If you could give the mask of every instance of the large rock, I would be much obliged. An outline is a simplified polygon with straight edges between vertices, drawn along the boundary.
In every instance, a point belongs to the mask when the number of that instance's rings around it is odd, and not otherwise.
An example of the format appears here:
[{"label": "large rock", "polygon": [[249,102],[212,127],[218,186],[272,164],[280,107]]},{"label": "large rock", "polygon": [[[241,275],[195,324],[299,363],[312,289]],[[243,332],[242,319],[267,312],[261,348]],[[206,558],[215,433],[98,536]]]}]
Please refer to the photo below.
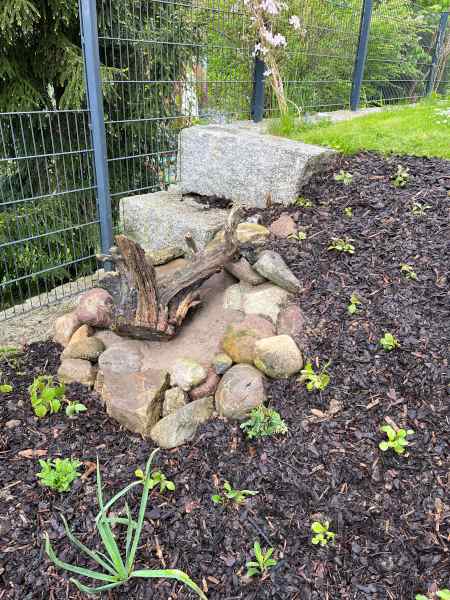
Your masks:
[{"label": "large rock", "polygon": [[161,417],[164,394],[169,386],[169,373],[156,369],[149,369],[138,373],[120,374],[109,372],[104,372],[104,379],[102,387],[102,395],[106,405],[108,414],[126,428],[147,438],[150,434],[150,430]]},{"label": "large rock", "polygon": [[267,280],[256,272],[245,257],[241,257],[239,261],[227,263],[224,268],[237,279],[241,281],[250,285],[258,285]]},{"label": "large rock", "polygon": [[224,296],[224,308],[243,312],[247,315],[259,315],[268,319],[276,325],[281,309],[287,304],[289,297],[289,293],[285,290],[270,283],[257,286],[250,286],[247,284],[237,284],[229,287]]},{"label": "large rock", "polygon": [[277,335],[289,335],[297,342],[304,337],[306,320],[300,307],[294,304],[290,304],[281,311],[278,318],[277,327]]},{"label": "large rock", "polygon": [[80,322],[94,327],[105,328],[111,326],[113,301],[112,297],[106,289],[98,288],[94,288],[81,296],[76,310],[76,314]]},{"label": "large rock", "polygon": [[131,341],[124,340],[119,343],[112,346],[105,351],[99,358],[99,368],[103,371],[108,371],[115,374],[125,374],[134,373],[140,371],[142,366],[143,358],[142,354],[137,345]]},{"label": "large rock", "polygon": [[56,343],[58,343],[64,347],[68,345],[73,335],[76,331],[81,325],[81,324],[75,312],[71,312],[61,316],[56,319],[54,327],[54,334],[53,338]]},{"label": "large rock", "polygon": [[71,358],[63,360],[58,370],[57,374],[60,381],[68,384],[73,383],[80,383],[90,387],[94,386],[97,374],[97,369],[87,360]]},{"label": "large rock", "polygon": [[[236,227],[236,236],[240,244],[259,244],[265,241],[270,235],[270,231],[265,226],[256,223],[242,222]],[[216,244],[224,241],[224,233],[222,229],[215,236],[212,244]]]},{"label": "large rock", "polygon": [[208,372],[200,363],[188,358],[181,358],[176,360],[172,366],[170,372],[171,385],[180,387],[183,391],[188,391],[204,382],[207,378]]},{"label": "large rock", "polygon": [[216,409],[220,415],[228,418],[241,420],[246,418],[252,409],[264,403],[266,399],[266,395],[264,387],[264,378],[260,371],[252,366],[244,364],[240,364],[234,366],[226,372],[222,379],[216,392],[215,399]]},{"label": "large rock", "polygon": [[70,339],[70,344],[81,341],[86,339],[94,334],[94,329],[90,326],[85,324],[81,326],[80,326],[74,333]]},{"label": "large rock", "polygon": [[275,203],[290,204],[296,200],[300,187],[307,182],[312,175],[320,171],[334,157],[335,152],[326,148],[311,145],[265,134],[256,126],[242,123],[231,125],[211,125],[190,127],[181,131],[179,149],[179,179],[182,193],[192,193],[229,199],[247,206],[265,208],[270,198]]},{"label": "large rock", "polygon": [[162,416],[164,417],[174,412],[187,404],[187,393],[177,386],[173,388],[169,389],[165,392],[162,412]]},{"label": "large rock", "polygon": [[146,257],[153,266],[159,266],[164,265],[179,258],[184,256],[185,252],[180,246],[170,246],[156,251],[151,251],[146,254]]},{"label": "large rock", "polygon": [[301,352],[292,338],[286,335],[281,335],[256,341],[255,348],[255,357],[254,362],[255,366],[268,376],[275,379],[282,379],[287,378],[299,372],[303,366],[303,362]]},{"label": "large rock", "polygon": [[206,421],[213,415],[214,409],[214,401],[212,397],[207,397],[192,402],[179,409],[160,420],[152,429],[150,434],[151,438],[159,447],[169,449],[174,448],[192,440],[195,435],[198,425]]},{"label": "large rock", "polygon": [[222,375],[233,366],[233,361],[230,356],[224,353],[220,353],[215,355],[213,361],[213,367],[217,375]]},{"label": "large rock", "polygon": [[225,224],[228,214],[227,210],[215,208],[208,208],[190,198],[179,200],[167,192],[162,191],[143,195],[135,195],[121,199],[120,204],[121,225],[125,234],[131,237],[147,251],[153,251],[160,250],[168,246],[178,246],[185,247],[185,235],[191,234],[198,247],[203,248]]},{"label": "large rock", "polygon": [[257,315],[250,315],[245,317],[242,321],[229,325],[222,341],[222,347],[225,353],[236,363],[244,363],[253,364],[254,358],[254,350],[256,341],[265,337],[271,337],[275,334],[275,329],[272,323],[266,319]]},{"label": "large rock", "polygon": [[200,385],[190,390],[189,394],[192,400],[196,400],[204,397],[213,396],[218,386],[220,379],[219,377],[213,368],[209,368],[206,380]]},{"label": "large rock", "polygon": [[276,252],[267,250],[261,253],[258,259],[254,265],[254,269],[261,275],[273,283],[286,290],[295,293],[299,291],[301,287],[301,283],[288,267],[280,255]]},{"label": "large rock", "polygon": [[105,349],[103,342],[99,339],[95,337],[88,337],[74,342],[73,341],[66,347],[61,356],[62,359],[81,359],[88,360],[95,363]]},{"label": "large rock", "polygon": [[287,213],[284,213],[270,225],[270,232],[276,237],[283,238],[287,238],[291,235],[295,234],[297,230],[297,225],[293,218]]}]

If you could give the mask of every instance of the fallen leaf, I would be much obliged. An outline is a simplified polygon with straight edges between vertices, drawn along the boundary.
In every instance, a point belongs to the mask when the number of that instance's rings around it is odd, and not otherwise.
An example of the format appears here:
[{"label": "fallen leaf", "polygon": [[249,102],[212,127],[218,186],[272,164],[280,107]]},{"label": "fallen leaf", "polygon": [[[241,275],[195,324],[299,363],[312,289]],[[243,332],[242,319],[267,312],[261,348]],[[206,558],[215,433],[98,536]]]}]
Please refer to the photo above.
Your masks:
[{"label": "fallen leaf", "polygon": [[96,471],[96,463],[95,463],[91,461],[84,461],[83,464],[85,465],[86,469],[84,473],[81,477],[81,481],[86,481],[89,477],[90,475]]},{"label": "fallen leaf", "polygon": [[24,449],[26,450],[19,451],[18,454],[21,458],[32,459],[37,457],[41,457],[47,455],[47,450],[43,449]]}]

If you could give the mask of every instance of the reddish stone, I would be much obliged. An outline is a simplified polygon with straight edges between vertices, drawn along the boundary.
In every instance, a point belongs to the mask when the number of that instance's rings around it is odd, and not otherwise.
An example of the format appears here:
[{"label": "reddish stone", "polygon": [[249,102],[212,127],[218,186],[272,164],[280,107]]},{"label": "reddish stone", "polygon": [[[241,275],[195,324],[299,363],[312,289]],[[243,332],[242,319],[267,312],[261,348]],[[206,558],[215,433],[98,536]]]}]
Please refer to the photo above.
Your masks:
[{"label": "reddish stone", "polygon": [[271,233],[277,237],[286,238],[290,235],[295,234],[297,230],[296,224],[292,217],[286,213],[283,213],[280,217],[271,224],[269,228]]},{"label": "reddish stone", "polygon": [[82,295],[79,301],[79,304],[76,310],[76,314],[80,322],[95,327],[101,327],[108,328],[111,324],[113,301],[112,297],[106,290],[99,288],[95,288]]},{"label": "reddish stone", "polygon": [[278,318],[277,329],[277,335],[287,335],[293,337],[297,342],[304,335],[305,323],[305,318],[302,311],[297,305],[291,304],[282,310]]}]

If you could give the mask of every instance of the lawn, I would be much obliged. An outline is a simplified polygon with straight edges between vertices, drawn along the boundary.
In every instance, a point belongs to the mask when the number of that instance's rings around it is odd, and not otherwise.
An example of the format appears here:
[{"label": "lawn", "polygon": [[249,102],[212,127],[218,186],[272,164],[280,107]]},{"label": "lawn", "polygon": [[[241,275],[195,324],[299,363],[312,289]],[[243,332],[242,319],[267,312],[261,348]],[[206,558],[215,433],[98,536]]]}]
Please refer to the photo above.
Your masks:
[{"label": "lawn", "polygon": [[283,122],[276,121],[270,127],[270,133],[313,144],[329,146],[346,154],[354,154],[362,150],[370,150],[386,155],[392,154],[435,157],[450,159],[450,98],[426,100],[414,106],[405,106],[387,107],[384,111],[333,124],[328,119],[315,124],[294,124],[290,118]]}]

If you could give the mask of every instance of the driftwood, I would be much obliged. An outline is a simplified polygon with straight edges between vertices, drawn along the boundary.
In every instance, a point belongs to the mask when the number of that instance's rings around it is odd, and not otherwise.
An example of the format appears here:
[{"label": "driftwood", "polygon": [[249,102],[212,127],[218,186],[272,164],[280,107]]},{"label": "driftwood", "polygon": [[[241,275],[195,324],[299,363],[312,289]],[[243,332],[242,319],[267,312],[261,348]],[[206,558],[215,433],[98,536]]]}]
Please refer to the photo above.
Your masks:
[{"label": "driftwood", "polygon": [[116,246],[110,249],[110,254],[98,256],[98,260],[113,262],[120,276],[120,293],[113,309],[112,329],[120,335],[149,340],[160,339],[169,339],[174,336],[191,308],[201,303],[200,284],[214,273],[219,271],[236,256],[239,246],[236,233],[236,229],[242,215],[238,207],[231,211],[224,232],[223,241],[203,251],[198,251],[193,239],[188,235],[186,241],[192,256],[187,266],[157,280],[154,266],[139,244],[123,235],[116,236]]}]

